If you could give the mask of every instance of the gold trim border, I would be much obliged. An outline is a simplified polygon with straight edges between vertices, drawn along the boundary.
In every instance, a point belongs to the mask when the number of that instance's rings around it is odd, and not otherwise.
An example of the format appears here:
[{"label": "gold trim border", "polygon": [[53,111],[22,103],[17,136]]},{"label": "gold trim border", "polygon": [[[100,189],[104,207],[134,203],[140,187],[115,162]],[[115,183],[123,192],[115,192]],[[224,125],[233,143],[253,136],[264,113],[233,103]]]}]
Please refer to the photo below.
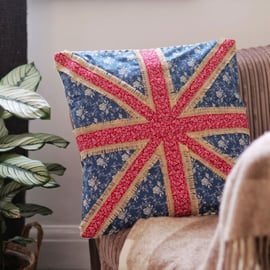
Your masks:
[{"label": "gold trim border", "polygon": [[130,126],[140,124],[144,124],[150,122],[144,119],[130,118],[132,119],[127,118],[129,119],[122,119],[114,120],[106,122],[101,122],[96,124],[92,124],[88,126],[77,128],[73,130],[74,135],[77,136],[84,134],[93,132],[95,131],[107,129],[119,127]]},{"label": "gold trim border", "polygon": [[164,149],[163,141],[159,147],[158,146],[157,153],[160,157],[160,164],[162,173],[164,180],[163,178],[164,183],[166,198],[167,203],[168,211],[169,216],[175,216],[175,212],[174,201],[172,193],[171,184],[169,177],[168,172],[167,162],[165,157],[166,157]]},{"label": "gold trim border", "polygon": [[141,144],[146,145],[149,141],[151,139],[147,139],[145,140],[141,140],[133,142],[121,143],[116,144],[108,145],[97,147],[90,149],[88,149],[81,151],[80,156],[81,154],[81,160],[83,160],[87,157],[93,156],[94,155],[98,155],[106,153],[110,153],[116,151],[128,150],[132,150],[141,149]]},{"label": "gold trim border", "polygon": [[184,145],[180,143],[179,142],[179,146],[183,162],[184,166],[183,165],[184,169],[185,177],[189,193],[190,200],[191,204],[191,211],[192,215],[199,215],[199,204],[196,192],[195,184],[193,175],[192,164],[190,156],[190,152],[188,148]]},{"label": "gold trim border", "polygon": [[246,108],[244,107],[208,107],[206,108],[195,108],[191,110],[187,111],[183,111],[181,115],[177,118],[184,117],[188,117],[204,115],[215,114],[213,115],[222,114],[229,114],[227,113],[234,114],[246,114]]}]

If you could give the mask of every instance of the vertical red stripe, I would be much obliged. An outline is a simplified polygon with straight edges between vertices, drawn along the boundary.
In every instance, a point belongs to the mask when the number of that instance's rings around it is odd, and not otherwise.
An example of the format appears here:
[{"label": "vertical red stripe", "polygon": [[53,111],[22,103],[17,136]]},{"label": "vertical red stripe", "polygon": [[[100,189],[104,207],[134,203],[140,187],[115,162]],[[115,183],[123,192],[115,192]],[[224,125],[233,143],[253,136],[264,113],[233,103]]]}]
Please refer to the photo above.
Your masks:
[{"label": "vertical red stripe", "polygon": [[167,86],[163,71],[162,65],[158,55],[155,50],[143,50],[139,52],[141,54],[145,64],[149,80],[149,82],[152,94],[153,100],[158,118],[165,121],[169,117],[171,112],[171,108],[169,99]]},{"label": "vertical red stripe", "polygon": [[165,138],[164,141],[164,147],[167,163],[167,167],[171,188],[173,200],[174,200],[175,216],[186,216],[191,215],[191,204],[187,185],[185,177],[184,168],[180,151],[178,143],[172,138]]}]

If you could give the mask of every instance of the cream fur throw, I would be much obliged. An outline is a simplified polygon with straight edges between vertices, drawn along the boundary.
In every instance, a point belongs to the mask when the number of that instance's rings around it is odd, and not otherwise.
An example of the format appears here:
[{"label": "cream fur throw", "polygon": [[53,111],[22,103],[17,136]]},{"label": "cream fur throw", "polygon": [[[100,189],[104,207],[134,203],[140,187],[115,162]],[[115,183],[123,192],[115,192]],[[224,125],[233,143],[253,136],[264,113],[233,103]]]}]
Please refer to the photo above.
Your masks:
[{"label": "cream fur throw", "polygon": [[168,217],[152,218],[145,220],[139,220],[132,228],[126,240],[120,255],[119,270],[171,270],[175,269],[188,270],[194,269],[205,270],[270,270],[269,250],[270,238],[270,132],[253,142],[239,158],[227,179],[221,205],[219,218],[215,216],[201,217],[174,218]]}]

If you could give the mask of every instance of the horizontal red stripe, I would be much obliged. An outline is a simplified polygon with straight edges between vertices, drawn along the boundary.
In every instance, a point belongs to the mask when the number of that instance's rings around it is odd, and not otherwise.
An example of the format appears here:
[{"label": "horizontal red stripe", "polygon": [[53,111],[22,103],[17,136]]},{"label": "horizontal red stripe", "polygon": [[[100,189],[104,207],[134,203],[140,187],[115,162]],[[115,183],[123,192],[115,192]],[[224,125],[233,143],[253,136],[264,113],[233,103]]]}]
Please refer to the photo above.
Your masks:
[{"label": "horizontal red stripe", "polygon": [[188,132],[194,132],[206,130],[217,129],[223,129],[248,128],[248,122],[246,114],[242,113],[227,113],[223,114],[207,114],[188,117],[178,118],[181,119],[181,124],[183,127],[183,133]]},{"label": "horizontal red stripe", "polygon": [[131,142],[153,138],[158,138],[162,139],[168,137],[176,139],[177,135],[189,132],[195,132],[214,129],[233,128],[248,128],[247,118],[245,114],[236,114],[221,114],[213,115],[213,114],[188,117],[181,118],[163,122],[152,122],[118,127],[99,130],[84,134],[78,135],[76,139],[80,151],[97,147],[108,145]]}]

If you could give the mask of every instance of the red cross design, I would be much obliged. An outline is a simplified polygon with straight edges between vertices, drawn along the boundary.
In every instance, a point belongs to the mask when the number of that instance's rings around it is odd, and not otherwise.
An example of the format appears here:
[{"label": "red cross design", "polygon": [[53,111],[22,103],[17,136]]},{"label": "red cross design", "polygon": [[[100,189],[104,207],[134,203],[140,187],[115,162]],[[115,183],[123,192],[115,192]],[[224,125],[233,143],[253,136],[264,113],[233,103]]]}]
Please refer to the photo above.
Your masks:
[{"label": "red cross design", "polygon": [[147,144],[129,167],[125,174],[114,189],[103,203],[97,214],[93,217],[82,236],[88,237],[95,236],[103,223],[125,193],[146,162],[150,159],[161,143],[164,150],[174,205],[174,212],[176,216],[186,216],[191,214],[191,207],[189,194],[185,176],[179,144],[183,145],[202,159],[206,160],[209,164],[227,175],[233,166],[189,136],[189,133],[207,130],[239,128],[247,128],[246,113],[235,113],[201,114],[189,116],[182,115],[183,111],[222,61],[234,45],[234,40],[224,40],[214,54],[173,106],[171,104],[166,81],[160,57],[155,50],[141,50],[140,54],[145,65],[150,86],[154,106],[154,110],[130,93],[124,89],[89,69],[62,53],[56,54],[55,59],[57,63],[100,88],[112,95],[126,104],[146,120],[142,123],[113,127],[97,130],[76,136],[77,141],[80,151],[109,145],[148,140]]}]

